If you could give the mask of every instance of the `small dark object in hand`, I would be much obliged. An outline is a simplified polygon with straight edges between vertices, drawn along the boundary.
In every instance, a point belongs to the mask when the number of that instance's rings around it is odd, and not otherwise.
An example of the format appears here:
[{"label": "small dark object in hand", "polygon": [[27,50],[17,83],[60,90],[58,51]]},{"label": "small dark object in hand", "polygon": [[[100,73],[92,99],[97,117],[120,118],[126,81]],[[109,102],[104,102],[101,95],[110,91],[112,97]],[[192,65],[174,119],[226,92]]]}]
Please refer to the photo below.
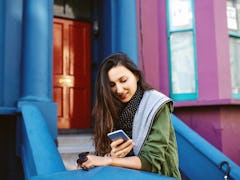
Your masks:
[{"label": "small dark object in hand", "polygon": [[88,152],[83,152],[78,155],[79,159],[77,159],[77,164],[80,165],[87,161],[88,160],[87,155],[90,153]]}]

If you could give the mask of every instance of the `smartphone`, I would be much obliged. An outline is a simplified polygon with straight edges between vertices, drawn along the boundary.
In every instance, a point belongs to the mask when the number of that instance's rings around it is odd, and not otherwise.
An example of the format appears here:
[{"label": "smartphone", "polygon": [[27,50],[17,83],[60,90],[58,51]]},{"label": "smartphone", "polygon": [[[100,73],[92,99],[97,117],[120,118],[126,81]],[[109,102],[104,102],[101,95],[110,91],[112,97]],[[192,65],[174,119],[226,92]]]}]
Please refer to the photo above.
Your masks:
[{"label": "smartphone", "polygon": [[113,132],[107,134],[109,138],[113,141],[117,139],[123,139],[125,141],[130,139],[126,133],[122,130],[117,130]]}]

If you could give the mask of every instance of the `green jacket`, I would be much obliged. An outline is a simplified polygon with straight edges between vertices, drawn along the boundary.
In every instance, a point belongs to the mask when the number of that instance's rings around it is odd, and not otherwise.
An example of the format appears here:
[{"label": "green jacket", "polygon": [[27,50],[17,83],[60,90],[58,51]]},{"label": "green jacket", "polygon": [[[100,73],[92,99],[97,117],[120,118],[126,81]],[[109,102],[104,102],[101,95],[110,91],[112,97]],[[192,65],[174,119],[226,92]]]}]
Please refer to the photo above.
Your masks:
[{"label": "green jacket", "polygon": [[178,179],[182,179],[178,167],[178,155],[176,139],[174,130],[171,122],[170,115],[170,109],[172,105],[171,103],[167,103],[161,108],[155,116],[150,132],[141,149],[139,155],[138,155],[141,161],[142,165],[142,170],[153,172],[168,176],[177,178]]}]

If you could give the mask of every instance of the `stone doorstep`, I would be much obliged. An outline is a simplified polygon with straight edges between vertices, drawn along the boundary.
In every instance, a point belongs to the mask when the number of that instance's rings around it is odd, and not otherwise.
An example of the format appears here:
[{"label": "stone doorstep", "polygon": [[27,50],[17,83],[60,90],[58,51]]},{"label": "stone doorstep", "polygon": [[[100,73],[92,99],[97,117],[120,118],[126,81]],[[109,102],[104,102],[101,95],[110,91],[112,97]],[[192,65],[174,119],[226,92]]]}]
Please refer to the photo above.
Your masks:
[{"label": "stone doorstep", "polygon": [[78,153],[69,153],[67,154],[61,154],[62,159],[65,167],[67,170],[76,170],[76,161],[78,157]]}]

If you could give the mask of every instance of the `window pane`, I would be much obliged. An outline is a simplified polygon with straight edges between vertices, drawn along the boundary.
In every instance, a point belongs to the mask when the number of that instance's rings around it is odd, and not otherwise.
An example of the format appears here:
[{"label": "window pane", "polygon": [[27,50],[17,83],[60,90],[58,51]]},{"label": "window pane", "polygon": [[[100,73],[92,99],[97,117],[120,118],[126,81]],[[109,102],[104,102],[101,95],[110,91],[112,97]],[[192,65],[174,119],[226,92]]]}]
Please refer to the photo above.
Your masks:
[{"label": "window pane", "polygon": [[170,36],[171,50],[171,65],[172,71],[171,69],[172,77],[172,92],[173,94],[186,93],[195,93],[196,91],[195,82],[195,78],[194,57],[193,40],[193,36],[192,32],[182,32],[180,33],[174,33]]},{"label": "window pane", "polygon": [[232,89],[232,93],[235,94],[240,94],[240,74],[239,76],[240,68],[240,39],[234,38],[230,38],[230,55],[231,73]]},{"label": "window pane", "polygon": [[171,0],[169,1],[170,21],[170,31],[175,30],[177,30],[185,28],[192,28],[192,13],[191,0]]},{"label": "window pane", "polygon": [[240,27],[239,29],[240,19],[240,0],[227,0],[227,18],[228,28],[231,32],[240,33]]}]

